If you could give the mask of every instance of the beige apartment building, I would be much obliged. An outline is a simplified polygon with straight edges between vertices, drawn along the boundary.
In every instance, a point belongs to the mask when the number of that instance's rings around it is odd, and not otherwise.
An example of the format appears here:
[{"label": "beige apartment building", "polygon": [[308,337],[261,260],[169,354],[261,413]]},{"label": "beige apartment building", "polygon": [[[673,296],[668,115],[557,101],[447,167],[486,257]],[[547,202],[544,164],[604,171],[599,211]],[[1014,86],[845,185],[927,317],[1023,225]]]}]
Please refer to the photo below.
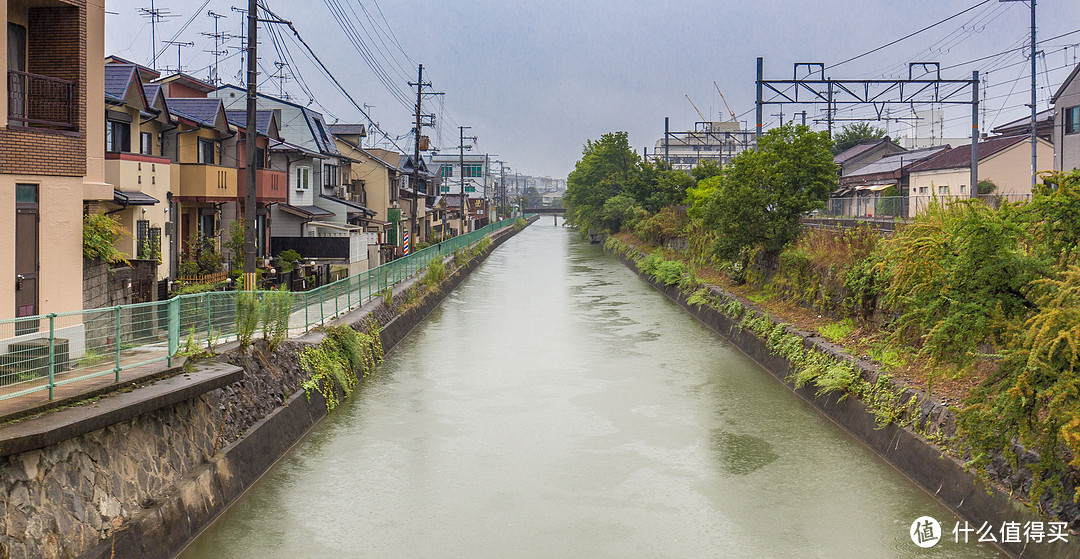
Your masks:
[{"label": "beige apartment building", "polygon": [[[0,89],[0,183],[0,235],[0,320],[56,312],[81,310],[83,301],[82,268],[82,223],[84,208],[97,212],[103,202],[114,200],[113,188],[104,179],[104,109],[103,104],[104,0],[0,0],[8,23],[0,29],[1,62],[6,66]],[[32,335],[42,327],[37,321],[17,322],[14,333]]]}]

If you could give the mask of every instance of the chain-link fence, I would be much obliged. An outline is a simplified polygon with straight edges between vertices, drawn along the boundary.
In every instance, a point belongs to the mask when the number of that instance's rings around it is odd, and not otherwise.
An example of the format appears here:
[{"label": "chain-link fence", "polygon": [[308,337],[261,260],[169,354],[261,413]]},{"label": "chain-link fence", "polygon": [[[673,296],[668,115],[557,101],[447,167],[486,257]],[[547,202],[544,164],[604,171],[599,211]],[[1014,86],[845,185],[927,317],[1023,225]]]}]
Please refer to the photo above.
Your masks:
[{"label": "chain-link fence", "polygon": [[422,271],[432,258],[448,256],[475,243],[494,231],[513,224],[514,219],[507,219],[466,234],[451,238],[380,266],[308,291],[286,294],[273,291],[242,292],[218,291],[178,296],[162,301],[0,320],[0,401],[47,389],[51,400],[55,386],[112,374],[118,383],[123,370],[158,362],[171,364],[175,356],[211,348],[216,344],[247,337],[300,334],[367,302],[387,289]]}]

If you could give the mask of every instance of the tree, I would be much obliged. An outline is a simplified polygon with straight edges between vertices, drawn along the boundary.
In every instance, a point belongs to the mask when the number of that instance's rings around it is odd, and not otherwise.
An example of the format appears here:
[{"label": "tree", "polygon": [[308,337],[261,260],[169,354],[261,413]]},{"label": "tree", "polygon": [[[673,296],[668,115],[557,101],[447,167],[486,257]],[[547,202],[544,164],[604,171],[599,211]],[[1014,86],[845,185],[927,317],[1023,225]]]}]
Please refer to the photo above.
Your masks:
[{"label": "tree", "polygon": [[605,203],[611,198],[623,193],[626,187],[640,171],[638,164],[640,159],[630,146],[626,132],[605,133],[598,141],[588,140],[583,149],[583,155],[567,178],[567,188],[563,201],[568,220],[578,226],[583,233],[592,228],[599,229],[603,227],[603,211]]},{"label": "tree", "polygon": [[542,197],[538,190],[534,187],[527,187],[522,195],[524,207],[527,208],[534,208],[542,206]]},{"label": "tree", "polygon": [[686,199],[688,189],[694,186],[694,180],[684,172],[672,170],[669,165],[659,160],[653,161],[642,161],[639,166],[639,171],[627,185],[626,190],[633,198],[638,205],[651,213],[656,213],[664,207],[683,204]]},{"label": "tree", "polygon": [[834,138],[835,143],[832,154],[838,154],[856,145],[865,140],[878,140],[885,137],[885,129],[873,126],[865,122],[859,122],[853,124],[845,125],[841,131]]},{"label": "tree", "polygon": [[712,192],[702,211],[704,224],[716,233],[715,254],[721,258],[738,262],[745,271],[753,251],[758,249],[775,254],[798,235],[801,217],[811,210],[822,208],[836,184],[837,168],[830,151],[832,143],[826,132],[813,132],[806,126],[789,124],[763,133],[756,148],[742,152],[725,168],[718,185]]}]

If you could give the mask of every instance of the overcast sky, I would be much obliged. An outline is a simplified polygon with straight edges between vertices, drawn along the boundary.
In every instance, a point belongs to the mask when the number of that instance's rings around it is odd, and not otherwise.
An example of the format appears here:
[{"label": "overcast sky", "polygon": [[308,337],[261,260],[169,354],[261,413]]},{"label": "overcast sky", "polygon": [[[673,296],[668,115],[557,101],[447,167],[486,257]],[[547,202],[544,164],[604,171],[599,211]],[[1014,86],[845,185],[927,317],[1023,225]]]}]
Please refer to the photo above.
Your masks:
[{"label": "overcast sky", "polygon": [[[425,112],[438,112],[439,128],[426,131],[445,152],[456,152],[459,125],[472,126],[465,134],[478,137],[475,153],[494,153],[516,172],[564,178],[579,157],[584,142],[611,131],[626,130],[637,152],[663,136],[664,116],[670,117],[672,130],[686,130],[700,120],[685,95],[711,120],[729,119],[712,81],[717,83],[739,118],[753,126],[755,57],[765,57],[765,79],[790,79],[794,62],[813,61],[831,65],[894,40],[980,3],[976,0],[839,1],[723,1],[459,0],[428,2],[381,0],[266,0],[270,10],[290,21],[342,84],[401,147],[411,152],[412,105],[416,95],[405,82],[416,80],[416,63],[424,64],[426,80],[446,96],[425,99]],[[977,68],[988,81],[986,123],[990,127],[1024,116],[1030,89],[1025,51],[1018,51],[966,65],[957,65],[1027,44],[1031,16],[1027,3],[990,1],[956,18],[886,49],[826,71],[831,78],[900,77],[909,61],[940,60],[945,78],[968,79]],[[183,70],[205,79],[211,61],[213,21],[207,9],[228,16],[218,22],[220,30],[240,35],[242,19],[230,6],[246,7],[246,2],[209,1],[189,0],[155,0],[154,6],[176,15],[157,25],[158,51],[194,16],[177,40],[196,43],[181,50]],[[292,58],[291,73],[302,77],[310,94],[294,78],[282,86],[292,98],[325,113],[329,122],[365,122],[361,114],[316,67],[295,40],[282,40]],[[106,51],[144,64],[151,62],[151,28],[139,13],[151,0],[108,0]],[[1041,110],[1077,61],[1080,32],[1040,44],[1038,99]],[[1080,0],[1039,0],[1037,17],[1039,41],[1080,29]],[[332,14],[330,4],[343,10],[374,58],[386,81],[399,90],[397,99],[365,61]],[[224,81],[242,85],[238,39],[230,40],[220,73]],[[970,108],[961,107],[946,113],[946,137],[970,134]],[[260,29],[260,60],[266,74],[275,72],[279,56],[263,25]],[[176,47],[170,47],[158,58],[158,67],[176,68]],[[277,95],[280,83],[263,75],[261,91]],[[899,137],[908,125],[890,121],[889,133]],[[777,107],[767,107],[766,126],[777,123]],[[784,106],[785,120],[804,107]]]}]

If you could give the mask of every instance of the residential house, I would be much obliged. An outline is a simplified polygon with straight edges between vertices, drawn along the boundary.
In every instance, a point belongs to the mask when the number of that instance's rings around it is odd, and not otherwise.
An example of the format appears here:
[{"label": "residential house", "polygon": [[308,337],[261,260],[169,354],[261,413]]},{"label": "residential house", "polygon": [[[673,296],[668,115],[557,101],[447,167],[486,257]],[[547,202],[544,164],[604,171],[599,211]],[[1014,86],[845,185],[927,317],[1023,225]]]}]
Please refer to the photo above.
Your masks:
[{"label": "residential house", "polygon": [[[1028,198],[1031,193],[1030,150],[1029,136],[991,137],[978,143],[978,174],[980,182],[988,180],[996,186],[988,200],[1001,200],[1018,201]],[[934,200],[970,196],[971,145],[966,145],[948,149],[920,162],[909,169],[909,216],[913,216]],[[1053,156],[1053,145],[1039,138],[1037,145],[1037,162],[1048,164]]]},{"label": "residential house", "polygon": [[[169,110],[178,124],[164,135],[164,152],[174,161],[171,167],[173,199],[177,206],[180,260],[188,258],[197,247],[192,244],[193,240],[207,239],[220,250],[222,227],[222,206],[237,201],[237,170],[235,158],[229,155],[235,153],[237,132],[230,124],[220,99],[199,97],[189,92],[205,88],[205,84],[187,76],[179,75],[160,80]],[[178,92],[186,96],[172,97],[172,92]]]},{"label": "residential house", "polygon": [[[7,24],[0,29],[4,78],[0,83],[0,149],[0,212],[7,216],[0,221],[0,319],[79,310],[83,307],[82,234],[84,209],[98,212],[102,204],[114,199],[114,191],[104,178],[104,102],[100,93],[104,88],[104,3],[100,0],[0,0],[0,13],[7,14]],[[31,335],[43,327],[37,320],[17,323],[13,333]]]},{"label": "residential house", "polygon": [[[995,136],[1005,136],[1026,135],[1030,133],[1031,116],[1029,115],[993,128],[990,132]],[[1054,109],[1050,108],[1037,113],[1036,118],[1036,133],[1037,137],[1054,144]]]},{"label": "residential house", "polygon": [[[282,141],[270,143],[271,152],[280,152],[284,157],[271,169],[284,171],[288,175],[289,185],[286,202],[274,204],[271,211],[270,254],[275,256],[286,250],[296,250],[306,260],[347,267],[350,274],[368,269],[368,236],[360,222],[374,214],[361,204],[350,199],[343,173],[352,162],[340,153],[321,114],[304,106],[260,93],[257,97],[257,110],[275,112],[279,123],[278,132]],[[211,97],[220,99],[229,111],[246,109],[246,90],[233,85],[224,85],[209,93]]]},{"label": "residential house", "polygon": [[892,140],[887,136],[881,139],[865,140],[834,156],[834,161],[838,166],[841,175],[854,172],[862,167],[889,155],[896,154],[907,150],[892,142]]},{"label": "residential house", "polygon": [[115,248],[133,258],[160,261],[155,279],[170,278],[170,267],[166,264],[173,261],[170,243],[163,243],[163,233],[168,230],[171,187],[171,160],[162,153],[162,131],[175,125],[159,86],[143,86],[160,75],[155,71],[111,56],[106,62],[104,70],[105,132],[105,180],[113,186],[114,193],[107,210],[129,233],[117,241]]},{"label": "residential house", "polygon": [[1080,168],[1080,65],[1077,65],[1061,85],[1050,100],[1054,107],[1054,169],[1058,170],[1067,171]]},{"label": "residential house", "polygon": [[[273,153],[270,147],[270,142],[280,140],[278,129],[277,113],[269,110],[256,111],[256,124],[257,128],[255,188],[256,200],[256,252],[259,257],[269,257],[270,222],[269,217],[270,205],[287,203],[288,185],[288,175],[284,169],[274,167],[270,164]],[[231,231],[231,222],[243,220],[247,177],[247,115],[246,111],[226,111],[226,116],[231,126],[237,131],[238,139],[234,144],[235,151],[224,153],[223,164],[237,167],[237,199],[223,205],[223,230]],[[286,154],[278,154],[278,158],[284,158]]]},{"label": "residential house", "polygon": [[907,216],[906,205],[909,186],[909,172],[911,167],[924,160],[948,149],[949,145],[900,152],[887,156],[842,175],[839,180],[839,187],[829,202],[828,215],[850,217],[883,217],[890,218]]}]

